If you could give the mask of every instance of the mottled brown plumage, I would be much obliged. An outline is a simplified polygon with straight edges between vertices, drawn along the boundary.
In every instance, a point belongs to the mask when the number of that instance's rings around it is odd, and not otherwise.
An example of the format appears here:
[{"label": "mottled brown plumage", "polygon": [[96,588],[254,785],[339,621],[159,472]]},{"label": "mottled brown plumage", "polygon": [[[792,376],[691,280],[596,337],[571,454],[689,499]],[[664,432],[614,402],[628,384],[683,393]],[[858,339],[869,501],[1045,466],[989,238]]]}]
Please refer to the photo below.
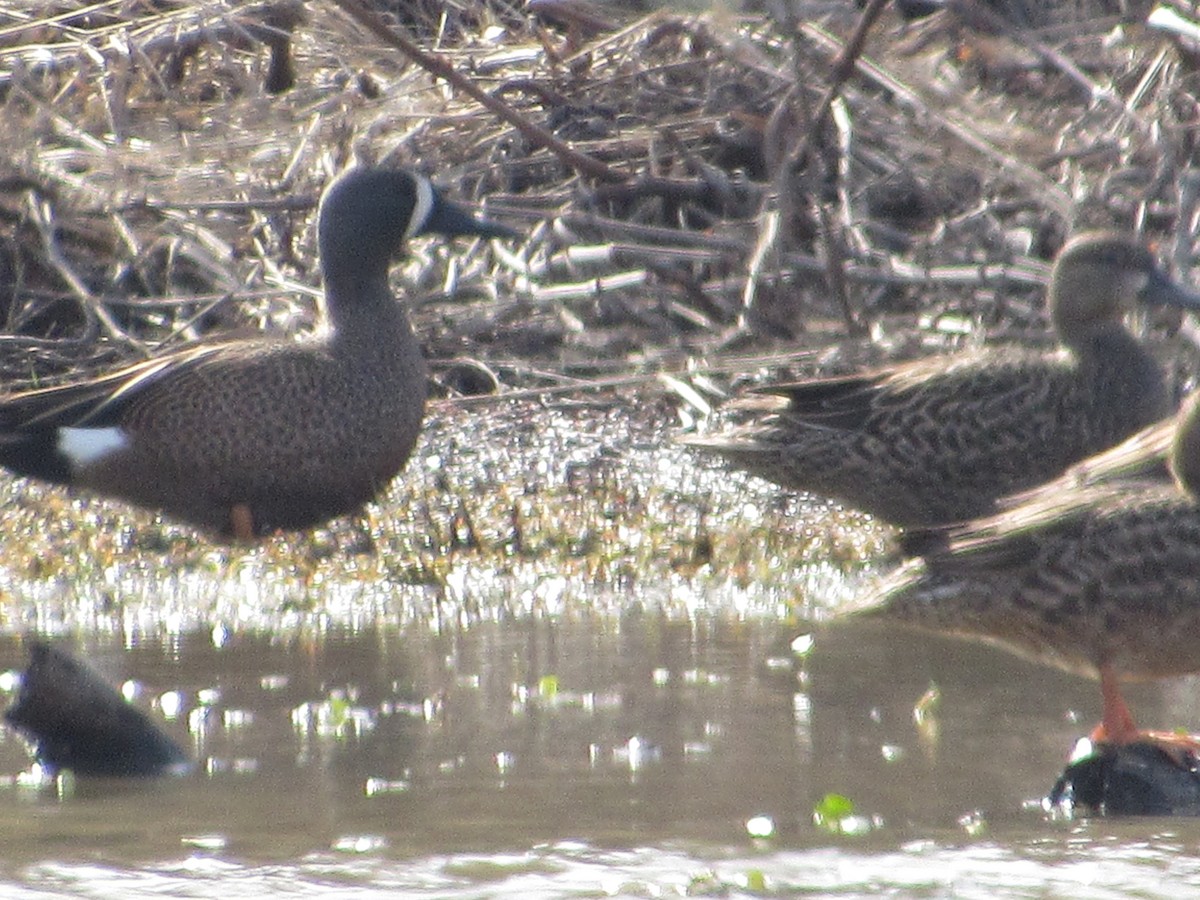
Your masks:
[{"label": "mottled brown plumage", "polygon": [[999,497],[1042,483],[1076,462],[1113,445],[1171,412],[1171,401],[1158,365],[1123,326],[1123,317],[1137,299],[1197,308],[1200,296],[1175,285],[1164,275],[1145,246],[1128,236],[1092,231],[1072,238],[1056,258],[1048,294],[1049,307],[1064,350],[1051,354],[1011,349],[929,360],[865,374],[767,387],[761,391],[775,398],[774,411],[763,421],[720,435],[685,439],[688,444],[723,456],[734,465],[787,487],[833,497],[902,527],[932,527],[988,514]]},{"label": "mottled brown plumage", "polygon": [[475,219],[441,198],[426,179],[400,171],[358,168],[332,183],[320,204],[318,236],[328,322],[324,332],[302,341],[266,338],[198,345],[85,382],[0,398],[0,464],[19,473],[118,497],[215,531],[244,538],[273,530],[306,528],[358,509],[385,487],[407,459],[420,430],[426,392],[426,366],[404,309],[387,285],[390,259],[410,235],[428,233],[510,236],[508,229]]},{"label": "mottled brown plumage", "polygon": [[[1119,479],[1034,493],[1028,501],[1002,513],[954,528],[946,548],[905,564],[864,601],[857,615],[900,622],[1000,644],[1019,654],[1075,672],[1100,676],[1105,684],[1105,732],[1134,731],[1116,685],[1116,678],[1152,678],[1200,671],[1200,398],[1198,394],[1181,411],[1169,456],[1176,483],[1167,485],[1154,477]],[[1158,431],[1146,433],[1152,459]],[[1124,719],[1127,728],[1113,727]]]},{"label": "mottled brown plumage", "polygon": [[1018,653],[1079,673],[1095,675],[1103,661],[1131,677],[1158,677],[1200,669],[1200,507],[1171,484],[1137,483],[1086,487],[1056,502],[1044,502],[971,523],[955,533],[947,549],[904,564],[867,602],[870,615],[910,622],[942,632],[980,638],[1009,646]]}]

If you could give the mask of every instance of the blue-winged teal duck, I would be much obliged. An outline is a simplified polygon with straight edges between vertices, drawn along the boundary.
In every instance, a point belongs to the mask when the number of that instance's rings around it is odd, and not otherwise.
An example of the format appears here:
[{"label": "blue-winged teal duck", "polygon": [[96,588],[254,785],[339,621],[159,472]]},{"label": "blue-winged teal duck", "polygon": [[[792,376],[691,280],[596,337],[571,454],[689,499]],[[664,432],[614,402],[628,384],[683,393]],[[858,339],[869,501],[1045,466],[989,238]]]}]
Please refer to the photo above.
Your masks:
[{"label": "blue-winged teal duck", "polygon": [[1159,367],[1122,324],[1135,300],[1200,308],[1200,296],[1175,284],[1161,271],[1147,247],[1130,237],[1102,231],[1077,235],[1064,246],[1054,263],[1048,294],[1051,318],[1065,349],[1055,354],[1003,348],[949,359],[942,357],[859,375],[764,387],[773,410],[768,418],[722,434],[684,439],[687,444],[724,456],[732,464],[784,486],[830,496],[901,527],[931,527],[988,514],[997,498],[1045,482],[1073,463],[1117,443],[1139,429],[1171,414],[1172,404]]},{"label": "blue-winged teal duck", "polygon": [[319,206],[317,234],[325,297],[326,328],[307,340],[268,338],[199,344],[83,382],[0,397],[0,464],[22,475],[91,489],[242,540],[278,529],[303,529],[358,509],[388,484],[408,458],[420,430],[426,394],[426,366],[404,308],[391,293],[388,281],[390,260],[408,238],[423,234],[514,237],[508,228],[476,218],[445,199],[426,178],[403,171],[360,167],[341,176],[326,189]]},{"label": "blue-winged teal duck", "polygon": [[1117,678],[1154,678],[1200,671],[1200,407],[1199,394],[1182,409],[1169,455],[1175,485],[1152,477],[1126,479],[1033,493],[1029,501],[997,515],[953,528],[945,548],[905,564],[865,601],[856,615],[909,623],[941,632],[996,642],[1028,657],[1101,678],[1105,715],[1098,738],[1119,742],[1137,733],[1117,687]]}]

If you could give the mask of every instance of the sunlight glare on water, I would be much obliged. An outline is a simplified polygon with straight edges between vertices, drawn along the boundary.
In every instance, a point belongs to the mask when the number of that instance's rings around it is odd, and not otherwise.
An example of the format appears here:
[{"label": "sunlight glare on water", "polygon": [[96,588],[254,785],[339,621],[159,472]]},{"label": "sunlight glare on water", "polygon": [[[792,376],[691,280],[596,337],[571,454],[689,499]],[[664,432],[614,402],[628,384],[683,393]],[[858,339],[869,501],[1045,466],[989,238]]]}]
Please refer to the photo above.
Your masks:
[{"label": "sunlight glare on water", "polygon": [[[1046,791],[1078,728],[1053,711],[1092,696],[1093,685],[1020,665],[991,650],[974,659],[975,676],[963,679],[957,643],[936,641],[897,647],[887,634],[817,631],[811,652],[795,669],[763,669],[759,661],[789,648],[793,634],[767,619],[639,615],[611,628],[603,616],[589,620],[517,619],[451,631],[331,630],[281,641],[268,634],[235,633],[218,648],[206,632],[180,635],[173,649],[146,641],[127,653],[101,640],[89,654],[104,669],[119,669],[145,686],[143,699],[172,692],[181,697],[201,771],[183,778],[117,789],[80,782],[63,797],[13,788],[0,824],[7,850],[0,875],[3,896],[36,896],[48,886],[70,895],[136,897],[175,891],[210,897],[253,888],[256,896],[345,896],[544,897],[622,894],[755,896],[759,890],[873,897],[881,888],[963,896],[1121,896],[1176,896],[1161,885],[1200,884],[1200,865],[1191,853],[1200,833],[1190,822],[1121,821],[1053,824],[1026,803]],[[813,825],[813,805],[830,790],[845,794],[877,825],[861,837],[831,834]],[[911,712],[932,676],[944,684],[940,736],[930,754]],[[0,740],[0,760],[13,774],[28,762],[17,741]],[[0,660],[19,657],[19,640],[0,641]],[[753,819],[773,824],[747,832]]]}]

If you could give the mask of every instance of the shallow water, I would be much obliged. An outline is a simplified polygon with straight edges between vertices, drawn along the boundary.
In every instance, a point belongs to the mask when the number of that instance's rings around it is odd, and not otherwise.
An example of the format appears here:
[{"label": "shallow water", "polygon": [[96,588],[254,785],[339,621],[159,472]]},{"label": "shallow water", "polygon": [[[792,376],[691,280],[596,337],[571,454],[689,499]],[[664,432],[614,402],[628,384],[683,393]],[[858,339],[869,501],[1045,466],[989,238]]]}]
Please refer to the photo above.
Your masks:
[{"label": "shallow water", "polygon": [[[126,649],[115,639],[92,640],[79,647],[116,681],[132,680],[143,702],[181,700],[170,728],[196,751],[199,772],[144,784],[74,781],[38,788],[9,785],[0,826],[4,847],[0,891],[5,895],[260,895],[497,897],[795,893],[1046,896],[1179,896],[1180,882],[1200,885],[1196,825],[1180,821],[1051,822],[1033,804],[1049,786],[1074,738],[1097,709],[1094,685],[1020,663],[997,651],[854,628],[820,630],[808,658],[796,665],[786,650],[794,632],[764,618],[700,615],[685,619],[645,612],[620,617],[530,618],[448,630],[339,627],[284,638],[192,632]],[[862,834],[836,836],[812,824],[813,805],[831,790],[850,796],[864,819]],[[914,723],[913,705],[933,681],[942,693],[932,725]],[[14,776],[28,765],[23,746],[8,737],[0,747],[4,774]],[[1166,713],[1150,690],[1133,696],[1143,718]],[[776,832],[765,840],[748,836],[747,821],[768,816]],[[19,666],[24,650],[14,637],[0,644],[0,660]]]},{"label": "shallow water", "polygon": [[[554,429],[536,429],[512,460],[466,440],[476,414],[461,410],[434,421],[430,443],[449,464],[430,466],[428,449],[414,459],[418,486],[431,472],[450,509],[464,502],[480,538],[449,551],[444,537],[415,552],[421,532],[446,521],[433,497],[399,485],[387,510],[427,505],[424,516],[373,512],[374,555],[349,552],[353,531],[247,551],[221,548],[106,505],[73,503],[15,484],[10,507],[101,524],[59,560],[51,551],[71,532],[5,533],[7,563],[0,671],[23,666],[26,634],[50,635],[87,657],[140,704],[168,714],[168,728],[196,754],[197,771],[181,778],[130,784],[76,781],[30,785],[28,750],[9,732],[0,732],[0,896],[643,897],[684,896],[1200,896],[1200,825],[1181,820],[1053,821],[1037,805],[1100,710],[1098,686],[975,644],[830,621],[828,612],[885,562],[869,524],[819,504],[780,502],[760,486],[702,466],[660,440],[662,429],[634,423],[615,439],[611,412],[571,414],[571,446],[625,441],[612,479],[572,484],[570,504],[554,493],[567,453]],[[475,492],[480,456],[490,463],[488,497],[509,490],[537,466],[543,513],[529,512],[521,534],[537,553],[490,552],[506,540]],[[1191,681],[1130,688],[1129,700],[1144,725],[1200,726]],[[856,805],[843,834],[814,824],[813,807],[832,792]],[[554,527],[594,538],[572,545],[536,515],[571,509]],[[50,577],[34,578],[21,551],[36,543]],[[940,697],[919,722],[913,709],[932,686]],[[436,578],[410,578],[406,551]],[[712,557],[684,552],[701,530]],[[111,529],[122,536],[119,552],[104,549]],[[616,505],[657,522],[626,521]]]}]

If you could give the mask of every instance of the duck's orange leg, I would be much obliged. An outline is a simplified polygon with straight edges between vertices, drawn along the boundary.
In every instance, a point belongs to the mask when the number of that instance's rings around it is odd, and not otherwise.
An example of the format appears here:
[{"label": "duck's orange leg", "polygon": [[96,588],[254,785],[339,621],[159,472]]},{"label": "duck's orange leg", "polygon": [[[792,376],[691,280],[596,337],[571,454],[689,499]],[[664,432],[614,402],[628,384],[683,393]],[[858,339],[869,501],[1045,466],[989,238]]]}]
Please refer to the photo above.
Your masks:
[{"label": "duck's orange leg", "polygon": [[235,540],[246,543],[254,542],[256,536],[252,512],[248,504],[240,503],[231,507],[229,516],[232,535]]},{"label": "duck's orange leg", "polygon": [[1189,768],[1188,757],[1200,756],[1200,737],[1180,733],[1138,729],[1121,693],[1116,675],[1111,666],[1106,663],[1100,666],[1101,687],[1103,702],[1102,722],[1092,731],[1090,738],[1094,744],[1125,745],[1137,742],[1154,744],[1182,767]]},{"label": "duck's orange leg", "polygon": [[1107,662],[1099,666],[1103,708],[1101,723],[1093,730],[1091,737],[1092,743],[1128,744],[1142,736],[1121,693],[1117,677],[1111,666]]}]

